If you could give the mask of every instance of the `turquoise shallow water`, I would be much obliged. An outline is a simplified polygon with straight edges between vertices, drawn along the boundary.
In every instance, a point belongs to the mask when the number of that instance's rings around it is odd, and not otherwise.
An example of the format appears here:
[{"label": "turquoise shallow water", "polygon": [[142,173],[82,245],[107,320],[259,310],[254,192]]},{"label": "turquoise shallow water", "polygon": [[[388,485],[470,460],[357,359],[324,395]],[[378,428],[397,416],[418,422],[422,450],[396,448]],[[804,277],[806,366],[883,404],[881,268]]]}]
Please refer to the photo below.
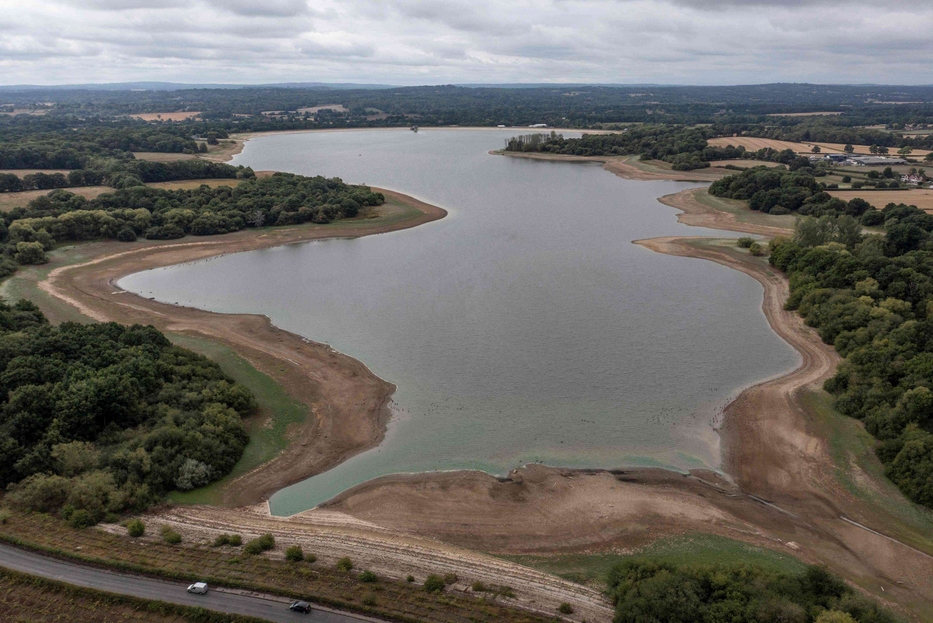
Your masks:
[{"label": "turquoise shallow water", "polygon": [[669,235],[735,235],[677,224],[675,211],[655,199],[690,186],[681,183],[626,181],[591,165],[529,161],[489,155],[510,133],[463,130],[322,132],[271,136],[250,140],[234,163],[306,174],[320,174],[399,190],[450,210],[448,218],[418,228],[354,240],[320,241],[234,255],[131,275],[120,286],[157,299],[216,311],[263,313],[280,327],[328,344],[363,361],[378,375],[398,385],[386,442],[323,474],[278,492],[270,501],[274,514],[290,514],[312,507],[361,482],[389,473],[477,468],[497,474],[530,462],[583,467],[662,466],[680,469],[719,465],[719,439],[714,427],[722,407],[740,388],[794,367],[798,355],[770,330],[760,309],[762,288],[750,277],[706,261],[660,255],[630,243],[635,239]]}]

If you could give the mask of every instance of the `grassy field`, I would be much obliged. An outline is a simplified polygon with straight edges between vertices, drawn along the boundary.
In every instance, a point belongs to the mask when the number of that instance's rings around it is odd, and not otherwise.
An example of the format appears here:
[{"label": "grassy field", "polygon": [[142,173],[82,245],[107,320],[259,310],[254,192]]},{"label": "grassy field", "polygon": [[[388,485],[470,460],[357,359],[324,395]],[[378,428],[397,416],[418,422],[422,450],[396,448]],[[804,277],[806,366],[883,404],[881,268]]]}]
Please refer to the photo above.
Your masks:
[{"label": "grassy field", "polygon": [[852,190],[828,191],[830,195],[848,201],[856,197],[860,197],[878,209],[882,209],[889,203],[913,205],[928,212],[933,212],[933,189],[889,190],[862,190]]},{"label": "grassy field", "polygon": [[215,548],[206,543],[170,545],[159,539],[157,526],[147,526],[147,536],[139,539],[98,529],[75,530],[56,517],[34,513],[30,515],[13,513],[9,520],[0,526],[0,539],[75,560],[111,566],[127,571],[189,581],[199,580],[214,585],[248,589],[356,611],[389,619],[430,623],[472,623],[476,621],[493,621],[509,623],[542,623],[553,619],[513,608],[490,596],[479,598],[467,593],[448,591],[437,594],[426,593],[422,586],[426,574],[412,569],[416,581],[411,583],[380,578],[376,583],[361,582],[358,576],[359,570],[349,573],[321,563],[291,563],[282,559],[282,552],[290,543],[277,543],[273,553],[251,556],[243,554],[241,547],[224,546]]},{"label": "grassy field", "polygon": [[506,557],[510,560],[596,588],[604,588],[606,576],[612,567],[627,560],[649,560],[680,565],[739,564],[758,565],[766,569],[779,572],[794,573],[801,571],[806,566],[790,554],[754,546],[723,537],[707,534],[690,534],[660,540],[637,552],[621,554],[574,554],[550,556],[522,555]]},{"label": "grassy field", "polygon": [[[45,190],[33,190],[29,191],[6,193],[0,193],[0,212],[5,212],[17,207],[24,207],[31,201],[36,198],[47,194],[53,191]],[[113,188],[106,186],[87,186],[85,187],[69,188],[64,190],[92,199],[106,192],[113,192]]]},{"label": "grassy field", "polygon": [[219,614],[215,617],[200,609],[119,595],[70,585],[56,581],[14,572],[0,568],[0,620],[9,623],[59,623],[63,621],[70,623],[183,623],[210,623],[214,621],[226,623],[259,623],[259,619]]},{"label": "grassy field", "polygon": [[[813,146],[819,146],[822,153],[843,153],[845,145],[840,143],[812,142],[801,143],[771,139],[742,136],[736,137],[720,137],[709,139],[708,143],[712,146],[724,147],[731,145],[736,147],[743,146],[747,149],[755,151],[769,147],[779,151],[790,149],[797,153],[811,155]],[[870,146],[864,145],[854,145],[855,154],[862,155],[870,155]],[[915,149],[909,157],[914,158],[922,158],[930,152],[927,150]],[[896,149],[891,149],[888,155],[897,158]]]},{"label": "grassy field", "polygon": [[793,215],[770,215],[748,209],[746,202],[742,201],[715,197],[704,190],[697,192],[695,196],[698,202],[718,210],[729,213],[734,215],[737,221],[752,224],[793,229],[797,218]]},{"label": "grassy field", "polygon": [[237,477],[276,457],[288,444],[288,431],[291,426],[301,424],[308,416],[308,407],[292,399],[278,383],[256,369],[227,346],[209,340],[178,334],[169,334],[173,343],[204,355],[220,365],[225,373],[248,388],[256,398],[260,408],[259,412],[248,420],[247,425],[250,438],[243,455],[230,474],[206,487],[187,492],[174,492],[170,497],[171,502],[185,504],[218,504],[224,488]]},{"label": "grassy field", "polygon": [[138,160],[157,162],[168,162],[197,159],[197,156],[193,154],[175,153],[151,152],[133,152],[134,157]]},{"label": "grassy field", "polygon": [[0,169],[0,174],[14,174],[21,178],[25,177],[27,175],[38,173],[52,174],[57,173],[61,173],[66,175],[72,170],[68,169]]},{"label": "grassy field", "polygon": [[833,406],[831,396],[820,389],[803,394],[803,403],[811,417],[810,421],[819,437],[827,441],[836,471],[836,480],[849,494],[866,501],[899,519],[901,523],[888,521],[877,522],[885,527],[885,533],[899,540],[927,550],[933,547],[933,511],[911,503],[884,474],[884,468],[874,452],[876,442],[859,421],[839,413]]}]

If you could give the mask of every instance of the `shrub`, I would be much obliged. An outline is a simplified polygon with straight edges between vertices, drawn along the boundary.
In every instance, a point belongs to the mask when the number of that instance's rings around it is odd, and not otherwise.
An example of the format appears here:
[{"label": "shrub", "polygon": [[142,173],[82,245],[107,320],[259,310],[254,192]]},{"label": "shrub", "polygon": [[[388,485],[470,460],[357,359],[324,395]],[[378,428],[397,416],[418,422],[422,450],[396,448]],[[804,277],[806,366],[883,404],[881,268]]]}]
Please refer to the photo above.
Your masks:
[{"label": "shrub", "polygon": [[286,560],[293,562],[301,562],[304,558],[303,550],[299,545],[294,545],[287,548],[285,554]]},{"label": "shrub", "polygon": [[313,554],[306,554],[304,560],[307,562],[311,564],[315,563],[317,560],[317,556]]},{"label": "shrub", "polygon": [[130,537],[137,538],[143,536],[145,532],[145,525],[141,520],[137,519],[132,519],[126,525],[128,533]]},{"label": "shrub", "polygon": [[474,581],[471,586],[471,590],[475,592],[483,592],[487,590],[487,588],[483,582],[479,581]]},{"label": "shrub", "polygon": [[343,557],[337,561],[336,566],[337,570],[348,572],[353,569],[353,565],[352,560],[348,557]]},{"label": "shrub", "polygon": [[270,534],[265,534],[260,536],[257,540],[264,551],[268,551],[274,549],[275,545],[275,541],[274,537]]},{"label": "shrub", "polygon": [[77,529],[83,529],[94,525],[97,523],[91,514],[86,510],[81,509],[73,511],[68,520],[70,527]]},{"label": "shrub", "polygon": [[564,602],[565,603],[561,603],[557,609],[559,613],[567,615],[572,614],[574,611],[573,607],[568,603]]},{"label": "shrub", "polygon": [[260,544],[255,540],[246,543],[242,552],[247,555],[257,555],[262,554],[263,550]]},{"label": "shrub", "polygon": [[756,242],[749,247],[749,253],[754,256],[762,256],[764,253],[762,246]]},{"label": "shrub", "polygon": [[768,213],[775,216],[779,216],[791,214],[791,210],[781,206],[776,206]]},{"label": "shrub", "polygon": [[171,544],[178,544],[182,542],[182,538],[180,534],[170,529],[162,531],[162,538],[166,543]]},{"label": "shrub", "polygon": [[137,237],[135,232],[129,227],[125,227],[119,231],[117,237],[119,241],[126,242],[131,242],[135,241]]},{"label": "shrub", "polygon": [[361,582],[368,583],[374,583],[378,581],[378,579],[375,573],[369,570],[365,570],[360,574],[359,579]]},{"label": "shrub", "polygon": [[426,579],[424,583],[424,590],[429,593],[440,593],[444,591],[446,585],[443,578],[435,574],[431,574]]},{"label": "shrub", "polygon": [[450,585],[455,584],[458,580],[458,576],[454,573],[449,573],[444,575],[443,580],[446,585]]},{"label": "shrub", "polygon": [[741,248],[749,248],[755,242],[753,238],[749,237],[742,237],[737,240],[737,246]]},{"label": "shrub", "polygon": [[244,553],[250,555],[257,555],[274,548],[274,538],[270,535],[267,534],[246,543],[243,550]]},{"label": "shrub", "polygon": [[414,583],[415,581],[415,577],[412,575],[408,575],[406,579],[406,582],[410,583]]},{"label": "shrub", "polygon": [[242,545],[242,539],[241,535],[235,534],[234,535],[230,535],[228,541],[229,545],[234,546],[238,546]]},{"label": "shrub", "polygon": [[219,534],[215,539],[213,543],[213,547],[218,547],[225,546],[230,544],[230,535],[224,534]]},{"label": "shrub", "polygon": [[845,183],[851,183],[852,179],[850,175],[844,175],[842,178],[842,182]]},{"label": "shrub", "polygon": [[10,511],[4,509],[0,509],[0,525],[5,524],[9,521],[11,515]]},{"label": "shrub", "polygon": [[377,604],[376,596],[372,593],[366,593],[362,598],[361,603],[366,606],[376,606]]}]

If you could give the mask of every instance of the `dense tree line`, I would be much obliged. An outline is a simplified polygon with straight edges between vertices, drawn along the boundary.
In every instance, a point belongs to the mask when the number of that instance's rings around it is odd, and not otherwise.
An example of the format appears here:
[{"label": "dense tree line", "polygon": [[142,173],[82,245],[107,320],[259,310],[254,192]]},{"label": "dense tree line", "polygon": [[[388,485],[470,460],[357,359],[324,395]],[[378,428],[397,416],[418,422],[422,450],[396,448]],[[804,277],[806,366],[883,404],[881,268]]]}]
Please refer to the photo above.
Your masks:
[{"label": "dense tree line", "polygon": [[816,177],[820,172],[813,169],[806,158],[799,158],[792,163],[790,168],[774,168],[754,167],[739,174],[725,177],[710,185],[708,192],[715,196],[748,201],[749,207],[754,210],[777,215],[794,213],[806,216],[846,215],[861,219],[864,225],[880,225],[884,221],[881,213],[873,208],[868,202],[860,198],[855,198],[847,202],[829,195],[825,190],[827,185],[818,181]]},{"label": "dense tree line", "polygon": [[[364,186],[347,185],[338,178],[308,177],[284,173],[257,179],[247,168],[249,175],[234,187],[228,186],[211,187],[203,185],[196,189],[167,190],[134,185],[90,200],[62,189],[32,200],[26,207],[19,207],[0,215],[0,279],[14,273],[18,264],[38,264],[47,261],[46,252],[60,242],[107,238],[130,242],[141,236],[150,239],[172,239],[190,235],[212,235],[236,231],[249,227],[292,225],[308,222],[321,223],[356,216],[363,208],[383,204],[384,196]],[[138,163],[146,165],[146,171],[162,171],[162,163]],[[227,166],[203,162],[204,166]],[[170,166],[188,163],[166,163]]]},{"label": "dense tree line", "polygon": [[868,431],[880,440],[876,450],[889,478],[912,500],[933,507],[933,233],[933,216],[912,206],[889,204],[880,213],[885,235],[862,235],[853,217],[825,215],[818,219],[808,218],[799,223],[793,240],[775,239],[769,262],[788,273],[792,290],[787,306],[798,311],[809,325],[817,328],[823,341],[834,346],[844,359],[835,376],[826,382],[825,389],[835,396],[835,405],[842,413],[863,420]]},{"label": "dense tree line", "polygon": [[894,623],[898,620],[874,603],[858,594],[841,580],[819,567],[811,567],[796,575],[766,571],[759,567],[740,565],[723,565],[691,567],[651,562],[628,561],[613,568],[609,575],[609,590],[616,607],[615,623]]},{"label": "dense tree line", "polygon": [[248,439],[240,418],[255,410],[255,400],[246,389],[227,378],[216,364],[201,356],[173,345],[154,327],[67,323],[53,328],[33,303],[24,300],[12,305],[0,302],[0,463],[0,487],[8,487],[7,502],[42,512],[61,512],[76,525],[90,525],[113,513],[142,509],[162,498],[168,491],[198,488],[228,473],[240,457]]},{"label": "dense tree line", "polygon": [[704,151],[707,147],[707,139],[713,135],[710,128],[690,128],[674,125],[652,125],[633,126],[619,133],[603,134],[584,134],[581,138],[567,139],[557,132],[540,138],[534,135],[520,136],[506,141],[506,151],[534,151],[546,153],[580,156],[640,155],[645,159],[655,159],[670,162],[675,170],[690,170],[709,166],[709,162],[705,160]]}]

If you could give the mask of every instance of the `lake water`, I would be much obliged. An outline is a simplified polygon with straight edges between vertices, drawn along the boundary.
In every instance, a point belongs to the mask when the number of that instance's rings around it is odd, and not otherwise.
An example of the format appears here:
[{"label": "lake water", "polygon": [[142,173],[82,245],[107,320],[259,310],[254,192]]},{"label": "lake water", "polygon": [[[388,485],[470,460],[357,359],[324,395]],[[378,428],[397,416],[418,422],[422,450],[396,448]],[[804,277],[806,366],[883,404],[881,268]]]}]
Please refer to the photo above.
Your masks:
[{"label": "lake water", "polygon": [[496,475],[531,462],[580,467],[664,466],[679,469],[719,466],[719,439],[714,427],[722,407],[743,387],[791,368],[799,361],[795,352],[769,329],[761,309],[762,286],[746,275],[706,261],[660,255],[630,243],[635,239],[672,235],[734,235],[680,225],[674,210],[657,202],[658,197],[687,188],[689,183],[626,181],[593,165],[531,161],[490,155],[512,132],[455,130],[294,133],[253,139],[233,162],[257,169],[327,175],[402,191],[451,211],[447,218],[415,229],[352,240],[320,241],[245,253],[131,275],[119,286],[156,299],[215,311],[266,314],[278,326],[351,354],[398,387],[386,442],[325,473],[278,492],[270,501],[274,514],[286,515],[308,509],[361,482],[389,473],[480,468]]}]

